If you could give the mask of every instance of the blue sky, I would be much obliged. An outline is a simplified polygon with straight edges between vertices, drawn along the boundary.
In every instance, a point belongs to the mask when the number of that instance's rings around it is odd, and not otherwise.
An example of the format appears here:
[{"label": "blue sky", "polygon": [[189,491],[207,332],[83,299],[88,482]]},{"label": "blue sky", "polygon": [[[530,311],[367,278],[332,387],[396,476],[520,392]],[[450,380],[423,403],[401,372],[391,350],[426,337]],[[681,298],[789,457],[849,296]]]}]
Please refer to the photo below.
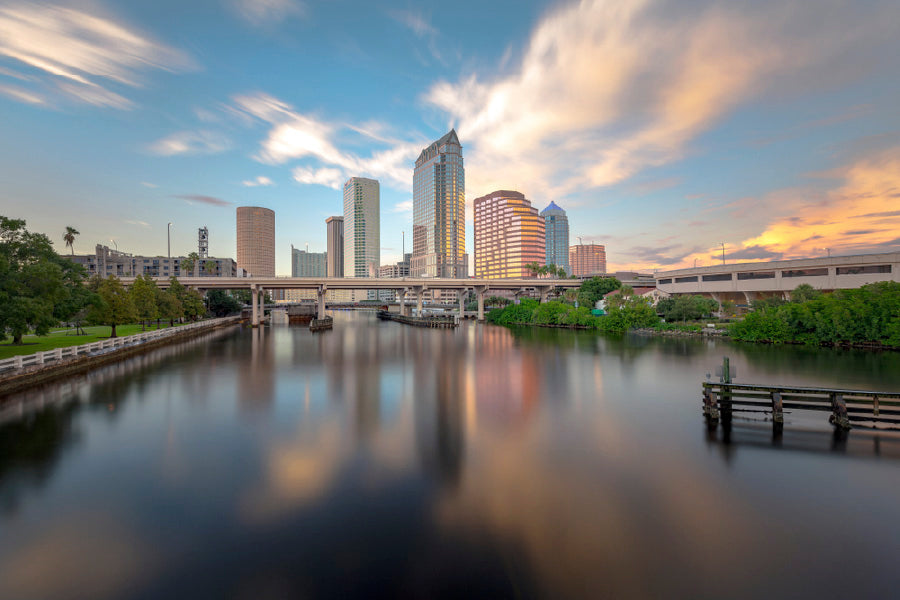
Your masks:
[{"label": "blue sky", "polygon": [[26,219],[30,229],[46,232],[59,244],[66,224],[81,230],[75,249],[84,254],[100,241],[134,253],[166,254],[166,222],[173,222],[172,254],[195,250],[197,227],[209,226],[212,255],[235,256],[235,207],[260,204],[276,211],[277,273],[290,274],[289,245],[324,250],[326,216],[341,213],[341,183],[353,174],[381,180],[383,264],[399,259],[402,231],[410,232],[412,167],[419,150],[455,125],[464,144],[469,201],[496,189],[518,189],[541,210],[552,200],[569,211],[572,237],[606,244],[611,268],[663,269],[712,262],[723,241],[730,261],[900,249],[900,6],[896,2],[643,0],[556,2],[383,3],[309,0],[81,1],[46,3],[0,1],[0,214]]}]

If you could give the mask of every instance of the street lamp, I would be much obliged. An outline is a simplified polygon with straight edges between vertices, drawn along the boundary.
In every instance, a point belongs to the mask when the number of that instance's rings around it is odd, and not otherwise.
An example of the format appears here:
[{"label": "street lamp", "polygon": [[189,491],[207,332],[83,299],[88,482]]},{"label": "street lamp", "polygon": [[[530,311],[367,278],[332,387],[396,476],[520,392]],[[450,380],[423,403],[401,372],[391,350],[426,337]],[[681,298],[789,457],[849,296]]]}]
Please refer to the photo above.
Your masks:
[{"label": "street lamp", "polygon": [[111,238],[110,237],[110,241],[114,244],[116,252],[118,252],[117,243],[115,239]]},{"label": "street lamp", "polygon": [[170,222],[169,222],[167,226],[167,248],[168,258],[171,259],[171,237],[170,233],[171,225],[174,223]]},{"label": "street lamp", "polygon": [[721,242],[720,244],[722,247],[722,260],[724,266],[725,264],[725,248],[726,244],[725,242]]}]

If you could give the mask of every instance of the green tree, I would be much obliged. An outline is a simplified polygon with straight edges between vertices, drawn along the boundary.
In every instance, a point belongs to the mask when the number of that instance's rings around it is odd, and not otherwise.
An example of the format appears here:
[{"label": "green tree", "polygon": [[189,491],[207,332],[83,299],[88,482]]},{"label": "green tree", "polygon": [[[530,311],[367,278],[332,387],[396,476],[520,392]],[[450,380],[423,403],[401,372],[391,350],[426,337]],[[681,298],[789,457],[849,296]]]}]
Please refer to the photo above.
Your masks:
[{"label": "green tree", "polygon": [[111,337],[117,337],[116,329],[118,325],[130,323],[136,319],[137,315],[132,297],[117,277],[110,275],[109,277],[95,282],[97,293],[100,299],[91,309],[89,313],[89,321],[111,327]]},{"label": "green tree", "polygon": [[206,311],[201,294],[197,291],[192,289],[185,289],[183,296],[180,298],[183,308],[185,317],[192,321],[205,315]]},{"label": "green tree", "polygon": [[790,294],[791,302],[800,303],[806,302],[820,298],[822,296],[822,292],[814,288],[809,284],[800,284]]},{"label": "green tree", "polygon": [[217,265],[215,261],[207,260],[204,265],[204,269],[207,275],[211,276],[215,274]]},{"label": "green tree", "polygon": [[170,325],[173,326],[176,319],[180,319],[184,314],[184,308],[178,296],[171,288],[159,291],[157,300],[158,302],[158,314],[160,318],[168,320]]},{"label": "green tree", "polygon": [[32,329],[38,335],[45,335],[59,320],[56,314],[69,313],[68,308],[62,305],[71,297],[70,290],[83,279],[84,271],[81,267],[56,254],[48,237],[43,234],[28,232],[25,221],[0,216],[0,340],[11,335],[14,344],[21,344],[23,336]]},{"label": "green tree", "polygon": [[532,276],[536,277],[540,274],[542,266],[538,262],[534,261],[524,265],[524,267]]},{"label": "green tree", "polygon": [[189,277],[195,275],[195,267],[199,262],[199,254],[196,252],[190,252],[188,256],[180,261],[180,272],[181,276]]},{"label": "green tree", "polygon": [[159,315],[158,304],[158,289],[156,283],[148,274],[136,277],[130,291],[137,317],[141,320],[142,330],[146,328],[146,322],[156,319]]},{"label": "green tree", "polygon": [[70,247],[72,255],[74,255],[74,243],[76,236],[81,233],[71,226],[67,226],[63,238],[65,242],[66,247]]},{"label": "green tree", "polygon": [[242,310],[243,305],[234,297],[223,290],[214,289],[207,292],[206,297],[208,311],[212,314],[218,317],[222,317],[238,313]]},{"label": "green tree", "polygon": [[592,310],[596,303],[608,293],[621,287],[621,282],[617,279],[613,277],[593,277],[584,281],[580,287],[577,294],[578,305]]}]

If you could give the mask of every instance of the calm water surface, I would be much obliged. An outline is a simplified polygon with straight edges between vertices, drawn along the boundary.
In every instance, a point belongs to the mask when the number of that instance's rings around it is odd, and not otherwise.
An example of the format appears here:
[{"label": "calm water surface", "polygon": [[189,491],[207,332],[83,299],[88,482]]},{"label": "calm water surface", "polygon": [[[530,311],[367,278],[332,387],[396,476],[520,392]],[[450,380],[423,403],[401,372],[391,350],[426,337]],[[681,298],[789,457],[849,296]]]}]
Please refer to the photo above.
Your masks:
[{"label": "calm water surface", "polygon": [[616,338],[554,330],[516,330],[466,323],[456,331],[424,330],[378,321],[368,313],[339,313],[333,331],[312,335],[304,328],[231,329],[91,372],[83,377],[8,398],[0,408],[0,599],[107,598],[499,597],[592,598],[615,597],[897,597],[900,569],[900,438],[890,433],[854,430],[846,440],[834,439],[824,415],[787,414],[784,436],[777,440],[762,413],[736,420],[726,444],[721,427],[709,432],[701,415],[700,383],[727,353],[738,370],[738,381],[900,390],[900,354],[748,346],[690,339]]}]

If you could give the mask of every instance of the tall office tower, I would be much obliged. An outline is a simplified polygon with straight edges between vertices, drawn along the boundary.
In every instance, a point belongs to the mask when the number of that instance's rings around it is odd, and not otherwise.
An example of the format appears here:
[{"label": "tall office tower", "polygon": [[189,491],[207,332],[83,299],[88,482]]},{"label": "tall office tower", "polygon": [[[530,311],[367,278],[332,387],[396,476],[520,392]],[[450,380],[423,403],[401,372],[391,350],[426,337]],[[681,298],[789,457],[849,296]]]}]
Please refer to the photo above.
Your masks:
[{"label": "tall office tower", "polygon": [[580,244],[569,247],[569,260],[573,275],[578,276],[590,276],[600,274],[605,274],[607,271],[605,246],[596,244]]},{"label": "tall office tower", "polygon": [[275,273],[275,214],[272,210],[260,207],[237,207],[237,266],[242,269],[257,277],[273,277]]},{"label": "tall office tower", "polygon": [[326,276],[326,253],[313,253],[306,251],[297,249],[292,247],[292,277],[322,277]]},{"label": "tall office tower", "polygon": [[462,148],[454,129],[422,151],[415,164],[413,188],[413,244],[411,276],[416,277],[424,276],[452,278],[463,278],[467,276],[467,256],[465,252],[465,181]]},{"label": "tall office tower", "polygon": [[534,273],[525,267],[530,263],[545,264],[545,221],[522,193],[514,191],[500,190],[474,200],[474,208],[475,277],[487,279],[533,277]]},{"label": "tall office tower", "polygon": [[332,216],[326,219],[327,232],[326,255],[326,277],[344,277],[344,220],[343,216]]},{"label": "tall office tower", "polygon": [[198,229],[198,252],[199,258],[204,259],[208,257],[208,243],[209,239],[208,234],[208,227],[204,227]]},{"label": "tall office tower", "polygon": [[554,265],[565,268],[567,274],[572,274],[569,262],[569,227],[566,212],[552,201],[541,213],[545,224],[545,243],[546,249],[545,260],[547,265]]},{"label": "tall office tower", "polygon": [[[380,264],[380,187],[378,181],[359,177],[352,177],[344,184],[344,277],[377,277]],[[367,297],[375,300],[376,294],[371,290]],[[360,299],[356,294],[353,300]]]}]

